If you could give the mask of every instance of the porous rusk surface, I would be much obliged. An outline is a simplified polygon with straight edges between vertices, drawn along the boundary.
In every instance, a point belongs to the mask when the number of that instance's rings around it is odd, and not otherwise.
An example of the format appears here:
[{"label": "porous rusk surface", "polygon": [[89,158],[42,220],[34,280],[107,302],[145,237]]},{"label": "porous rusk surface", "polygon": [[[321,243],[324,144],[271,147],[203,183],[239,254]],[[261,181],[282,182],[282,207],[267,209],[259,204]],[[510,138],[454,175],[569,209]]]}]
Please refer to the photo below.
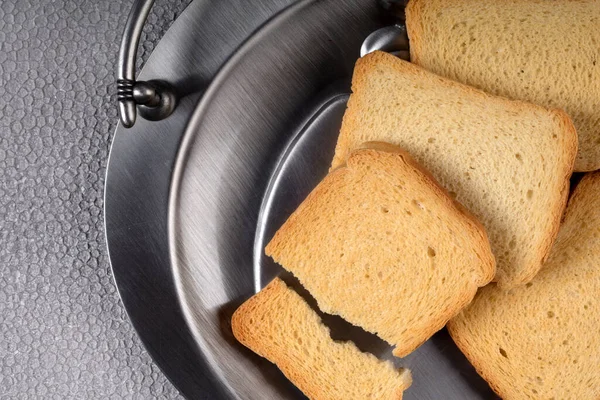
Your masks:
[{"label": "porous rusk surface", "polygon": [[592,171],[600,168],[600,0],[569,0],[547,1],[521,0],[410,0],[406,10],[406,23],[410,39],[411,61],[433,72],[484,90],[490,93],[532,102],[546,107],[564,109],[571,117],[579,135],[579,151],[575,165],[576,171]]},{"label": "porous rusk surface", "polygon": [[396,370],[390,362],[381,361],[371,354],[363,353],[351,342],[336,342],[331,339],[329,329],[323,325],[319,317],[299,295],[277,277],[260,292],[245,302],[234,314],[232,320],[233,333],[240,342],[261,356],[276,364],[287,377],[312,400],[339,400],[390,399],[401,400],[403,392],[412,383],[409,370]]},{"label": "porous rusk surface", "polygon": [[332,168],[340,166],[350,152],[366,141],[377,140],[400,145],[435,176],[438,181],[483,223],[487,231],[498,266],[496,280],[506,287],[524,284],[531,280],[541,267],[555,238],[566,202],[577,145],[577,135],[569,117],[561,110],[550,110],[528,103],[497,97],[439,76],[385,53],[375,52],[359,60],[355,69],[351,95],[338,141]]},{"label": "porous rusk surface", "polygon": [[564,222],[548,260],[538,275],[527,285],[507,291],[491,285],[481,289],[472,303],[448,324],[449,331],[458,346],[495,391],[504,399],[547,399],[564,400],[600,399],[600,173],[596,172],[583,177],[569,203]]},{"label": "porous rusk surface", "polygon": [[425,171],[402,149],[385,143],[370,143],[350,154],[346,165],[331,172],[313,191],[277,232],[265,252],[297,277],[315,298],[321,310],[327,313],[336,314],[378,336],[395,346],[394,355],[406,356],[443,327],[448,320],[472,300],[477,288],[488,283],[494,275],[495,263],[484,228],[440,187],[431,175]]}]

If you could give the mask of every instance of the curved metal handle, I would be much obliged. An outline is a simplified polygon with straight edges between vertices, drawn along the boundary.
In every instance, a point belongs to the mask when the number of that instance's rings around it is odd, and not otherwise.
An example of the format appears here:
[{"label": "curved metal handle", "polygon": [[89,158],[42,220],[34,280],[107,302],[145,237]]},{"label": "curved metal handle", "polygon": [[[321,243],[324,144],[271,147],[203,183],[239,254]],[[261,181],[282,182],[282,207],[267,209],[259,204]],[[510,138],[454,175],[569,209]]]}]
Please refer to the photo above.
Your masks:
[{"label": "curved metal handle", "polygon": [[145,82],[135,82],[135,63],[137,51],[144,24],[154,3],[154,0],[135,0],[127,20],[121,43],[119,54],[117,78],[117,86],[120,121],[124,127],[129,128],[134,125],[138,108],[143,118],[150,120],[161,120],[170,115],[176,106],[176,98],[172,87],[166,82],[153,80]]}]

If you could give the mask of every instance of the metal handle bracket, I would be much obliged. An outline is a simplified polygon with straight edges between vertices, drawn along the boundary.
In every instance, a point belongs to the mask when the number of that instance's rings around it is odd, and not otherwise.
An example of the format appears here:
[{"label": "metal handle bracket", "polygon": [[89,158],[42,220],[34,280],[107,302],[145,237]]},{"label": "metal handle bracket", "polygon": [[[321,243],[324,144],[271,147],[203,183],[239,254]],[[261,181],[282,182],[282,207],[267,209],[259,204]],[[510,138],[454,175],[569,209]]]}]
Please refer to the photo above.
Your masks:
[{"label": "metal handle bracket", "polygon": [[124,127],[129,128],[135,125],[137,110],[144,119],[155,121],[161,120],[169,116],[178,104],[173,87],[167,82],[158,80],[142,81],[135,81],[135,63],[137,51],[143,27],[155,0],[135,0],[127,20],[120,47],[117,76],[117,87],[120,121]]}]

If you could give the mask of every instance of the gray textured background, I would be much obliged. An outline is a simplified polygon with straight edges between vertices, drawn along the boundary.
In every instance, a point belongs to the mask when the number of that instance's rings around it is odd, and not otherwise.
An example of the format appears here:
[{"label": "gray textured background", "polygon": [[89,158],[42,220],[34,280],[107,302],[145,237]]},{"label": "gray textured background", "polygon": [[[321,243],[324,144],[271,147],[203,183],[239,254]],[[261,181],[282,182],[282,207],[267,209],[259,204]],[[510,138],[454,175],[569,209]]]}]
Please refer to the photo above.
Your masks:
[{"label": "gray textured background", "polygon": [[[103,184],[110,143],[118,119],[115,104],[115,65],[122,28],[133,1],[109,0],[62,1],[58,0],[0,0],[0,239],[0,398],[81,399],[128,398],[137,399],[181,397],[147,355],[128,320],[111,277],[103,231]],[[147,25],[140,52],[141,59],[147,58],[155,44],[190,0],[157,0]]]}]

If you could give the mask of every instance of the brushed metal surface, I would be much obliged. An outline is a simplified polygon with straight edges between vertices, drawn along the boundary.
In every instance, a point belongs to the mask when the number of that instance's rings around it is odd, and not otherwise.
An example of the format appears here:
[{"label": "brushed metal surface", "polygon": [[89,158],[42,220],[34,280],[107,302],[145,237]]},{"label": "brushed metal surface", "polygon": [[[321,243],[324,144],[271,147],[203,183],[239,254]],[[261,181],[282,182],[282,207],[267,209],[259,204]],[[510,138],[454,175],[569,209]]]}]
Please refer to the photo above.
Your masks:
[{"label": "brushed metal surface", "polygon": [[[371,0],[304,0],[285,10],[249,40],[220,71],[194,112],[183,139],[173,175],[169,212],[169,235],[171,262],[180,301],[191,332],[214,375],[220,381],[227,397],[239,399],[294,399],[303,397],[282,375],[276,367],[239,345],[231,335],[230,316],[238,306],[280,272],[280,268],[262,254],[264,246],[278,227],[328,170],[347,97],[350,76],[364,38],[380,25],[375,2]],[[406,399],[481,399],[494,398],[493,394],[460,353],[445,332],[441,332],[408,357],[394,363],[412,368],[415,383],[406,394]],[[391,360],[391,349],[379,339],[332,316],[324,316],[335,339],[353,339],[361,348]]]},{"label": "brushed metal surface", "polygon": [[169,251],[167,235],[168,197],[173,166],[182,135],[198,100],[219,68],[242,42],[277,12],[292,4],[295,0],[254,0],[250,3],[245,0],[194,0],[171,27],[156,48],[139,76],[140,80],[163,79],[174,85],[181,101],[175,112],[166,120],[155,122],[140,119],[133,128],[127,130],[119,125],[114,136],[106,176],[104,212],[107,244],[114,277],[122,300],[133,324],[149,353],[183,395],[194,399],[225,399],[219,381],[208,371],[207,364],[188,328],[180,308],[169,260]]}]

